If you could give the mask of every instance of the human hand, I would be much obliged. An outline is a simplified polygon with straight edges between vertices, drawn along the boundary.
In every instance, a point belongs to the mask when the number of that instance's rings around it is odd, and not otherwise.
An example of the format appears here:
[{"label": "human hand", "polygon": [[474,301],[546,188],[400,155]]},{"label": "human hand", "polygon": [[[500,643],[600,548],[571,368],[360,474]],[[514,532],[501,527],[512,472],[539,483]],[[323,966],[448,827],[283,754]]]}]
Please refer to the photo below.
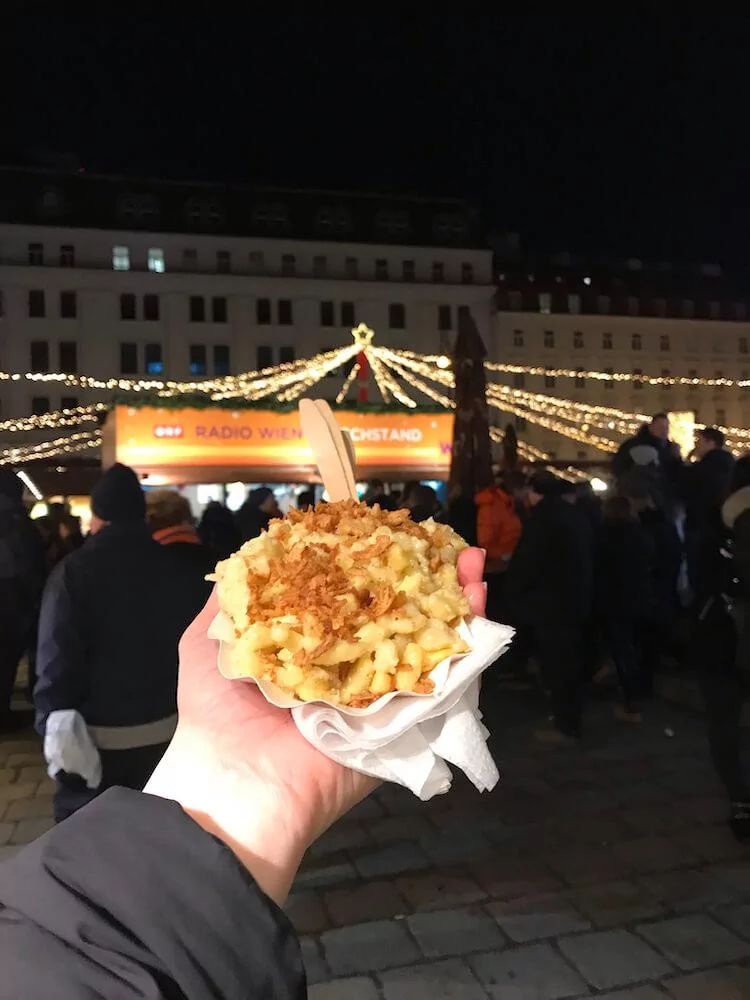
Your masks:
[{"label": "human hand", "polygon": [[[215,593],[184,635],[180,647],[180,671],[178,693],[179,724],[174,739],[147,786],[145,791],[178,801],[200,825],[227,843],[267,893],[279,903],[285,898],[305,850],[323,832],[377,786],[378,781],[328,759],[304,739],[294,723],[291,713],[268,703],[256,685],[224,679],[217,669],[217,641],[207,638],[207,630],[218,610]],[[458,576],[475,614],[484,614],[486,597],[482,576],[485,555],[481,549],[466,549],[459,555]]]}]

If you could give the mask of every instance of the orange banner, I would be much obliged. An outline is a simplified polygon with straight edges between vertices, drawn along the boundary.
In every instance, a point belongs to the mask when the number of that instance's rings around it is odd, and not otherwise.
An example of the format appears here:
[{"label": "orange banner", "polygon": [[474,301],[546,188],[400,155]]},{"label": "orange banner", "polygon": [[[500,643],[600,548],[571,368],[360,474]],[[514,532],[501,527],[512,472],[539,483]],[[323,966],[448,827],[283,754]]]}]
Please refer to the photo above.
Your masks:
[{"label": "orange banner", "polygon": [[[118,406],[115,412],[116,460],[139,469],[147,469],[195,466],[228,467],[296,467],[312,465],[312,455],[301,433],[298,412],[281,413],[260,410],[137,408]],[[453,413],[359,413],[355,411],[335,411],[337,420],[350,434],[355,447],[358,469],[422,467],[447,472],[450,464],[453,423]]]}]

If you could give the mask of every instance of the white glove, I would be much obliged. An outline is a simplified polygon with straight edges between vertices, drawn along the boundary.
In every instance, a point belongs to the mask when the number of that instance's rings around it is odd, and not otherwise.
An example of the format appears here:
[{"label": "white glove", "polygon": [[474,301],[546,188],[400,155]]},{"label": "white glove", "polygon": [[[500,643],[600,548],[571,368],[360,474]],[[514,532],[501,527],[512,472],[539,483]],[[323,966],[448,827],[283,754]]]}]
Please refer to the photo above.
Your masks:
[{"label": "white glove", "polygon": [[102,771],[100,755],[93,741],[82,716],[76,710],[58,710],[50,713],[46,721],[43,751],[48,765],[48,775],[54,779],[59,771],[78,775],[84,779],[88,788],[97,789],[102,779]]}]

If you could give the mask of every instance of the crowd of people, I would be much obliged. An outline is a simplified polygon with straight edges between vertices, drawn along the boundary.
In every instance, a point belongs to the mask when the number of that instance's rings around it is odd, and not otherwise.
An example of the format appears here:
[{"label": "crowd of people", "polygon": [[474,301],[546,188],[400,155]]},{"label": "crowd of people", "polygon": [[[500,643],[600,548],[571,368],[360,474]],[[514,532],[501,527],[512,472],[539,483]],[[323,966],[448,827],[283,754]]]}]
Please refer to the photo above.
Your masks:
[{"label": "crowd of people", "polygon": [[[544,742],[568,742],[583,735],[587,685],[613,667],[622,697],[615,713],[622,722],[638,724],[664,657],[691,659],[699,672],[708,711],[711,753],[730,798],[735,829],[750,832],[750,799],[739,754],[740,714],[750,662],[750,630],[746,629],[744,578],[750,579],[750,457],[734,460],[717,428],[699,430],[694,454],[684,460],[670,439],[668,417],[658,414],[620,447],[612,462],[612,484],[603,502],[588,482],[569,483],[549,471],[504,470],[472,498],[454,490],[443,505],[433,487],[412,481],[396,490],[377,479],[369,482],[363,501],[390,509],[407,507],[416,522],[432,517],[449,522],[470,544],[484,548],[489,616],[514,626],[517,638],[489,677],[533,675],[550,696],[551,718],[534,733]],[[188,501],[175,490],[143,491],[134,471],[115,464],[93,490],[90,538],[84,543],[79,523],[63,505],[51,505],[44,517],[29,522],[22,503],[22,482],[8,470],[0,470],[0,727],[11,730],[20,720],[9,710],[18,663],[26,654],[37,726],[45,741],[45,754],[58,783],[54,814],[61,820],[111,784],[142,787],[170,741],[176,722],[177,643],[211,591],[205,576],[243,542],[259,535],[280,512],[274,492],[268,487],[253,488],[236,514],[218,502],[209,503],[196,525]],[[296,501],[303,510],[315,503],[315,489],[304,489]]]}]

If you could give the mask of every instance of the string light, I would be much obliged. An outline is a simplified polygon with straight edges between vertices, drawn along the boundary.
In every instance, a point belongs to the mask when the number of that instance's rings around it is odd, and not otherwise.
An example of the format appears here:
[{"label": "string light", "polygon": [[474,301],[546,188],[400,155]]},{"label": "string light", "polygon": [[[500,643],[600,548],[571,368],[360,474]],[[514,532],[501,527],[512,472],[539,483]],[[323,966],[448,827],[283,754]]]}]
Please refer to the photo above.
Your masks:
[{"label": "string light", "polygon": [[360,365],[357,361],[352,367],[339,392],[336,398],[336,403],[341,404],[346,397],[352,384],[360,372]]},{"label": "string light", "polygon": [[735,380],[722,377],[716,378],[704,378],[685,376],[654,376],[628,372],[607,372],[603,371],[562,368],[553,368],[538,365],[530,366],[492,362],[485,362],[486,370],[508,374],[522,374],[536,376],[550,376],[568,378],[582,378],[610,382],[640,382],[651,385],[657,385],[707,387],[746,387],[750,385],[750,380],[746,379]]},{"label": "string light", "polygon": [[97,403],[89,406],[84,406],[56,411],[44,414],[8,419],[0,422],[0,432],[27,432],[35,430],[79,425],[88,422],[95,422],[98,414],[105,412],[110,408],[106,403]]},{"label": "string light", "polygon": [[7,449],[0,451],[0,465],[16,465],[40,459],[49,458],[60,455],[69,454],[100,446],[102,439],[100,430],[90,432],[81,432],[33,445]]}]

